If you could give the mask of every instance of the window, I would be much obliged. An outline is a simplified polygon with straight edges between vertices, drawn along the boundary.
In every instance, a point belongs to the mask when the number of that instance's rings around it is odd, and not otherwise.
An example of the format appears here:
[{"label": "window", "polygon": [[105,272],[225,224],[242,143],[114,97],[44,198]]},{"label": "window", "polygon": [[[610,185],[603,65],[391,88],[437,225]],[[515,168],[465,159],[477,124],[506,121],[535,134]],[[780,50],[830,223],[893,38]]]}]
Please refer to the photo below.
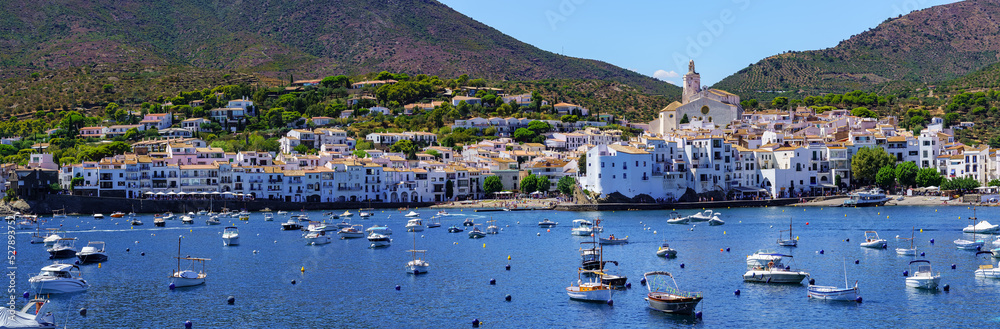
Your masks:
[{"label": "window", "polygon": [[602,169],[603,168],[605,167],[605,163],[603,161],[601,164]]}]

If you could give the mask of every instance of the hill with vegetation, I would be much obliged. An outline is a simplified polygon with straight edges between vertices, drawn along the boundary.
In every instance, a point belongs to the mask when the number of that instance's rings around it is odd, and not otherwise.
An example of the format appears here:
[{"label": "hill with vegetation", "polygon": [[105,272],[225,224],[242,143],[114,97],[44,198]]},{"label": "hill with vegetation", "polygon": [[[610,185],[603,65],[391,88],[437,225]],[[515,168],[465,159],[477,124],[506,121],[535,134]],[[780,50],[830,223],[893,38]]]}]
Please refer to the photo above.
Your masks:
[{"label": "hill with vegetation", "polygon": [[23,78],[35,73],[47,75],[54,71],[109,65],[115,67],[156,66],[257,74],[282,80],[319,78],[336,74],[357,75],[384,70],[455,78],[462,74],[493,80],[590,79],[613,81],[652,94],[676,94],[677,87],[604,62],[559,55],[528,45],[459,13],[434,0],[248,1],[224,2],[204,0],[179,1],[43,0],[11,0],[0,3],[0,49],[0,78]]},{"label": "hill with vegetation", "polygon": [[917,11],[887,20],[876,27],[855,35],[831,48],[812,51],[793,51],[766,58],[741,70],[717,83],[714,87],[736,93],[746,99],[753,98],[768,100],[777,96],[796,97],[848,92],[854,90],[885,92],[916,90],[965,76],[1000,61],[1000,15],[1000,3],[984,0],[968,0]]}]

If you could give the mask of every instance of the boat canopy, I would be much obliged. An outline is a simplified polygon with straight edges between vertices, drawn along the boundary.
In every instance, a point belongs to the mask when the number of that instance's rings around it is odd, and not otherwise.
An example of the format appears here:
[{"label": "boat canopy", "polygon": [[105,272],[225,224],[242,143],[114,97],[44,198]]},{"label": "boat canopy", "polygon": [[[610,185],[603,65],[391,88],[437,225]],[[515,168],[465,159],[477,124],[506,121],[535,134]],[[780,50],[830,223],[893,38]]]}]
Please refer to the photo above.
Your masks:
[{"label": "boat canopy", "polygon": [[915,261],[910,261],[909,264],[920,263],[925,263],[930,264],[930,261],[926,260],[913,260]]}]

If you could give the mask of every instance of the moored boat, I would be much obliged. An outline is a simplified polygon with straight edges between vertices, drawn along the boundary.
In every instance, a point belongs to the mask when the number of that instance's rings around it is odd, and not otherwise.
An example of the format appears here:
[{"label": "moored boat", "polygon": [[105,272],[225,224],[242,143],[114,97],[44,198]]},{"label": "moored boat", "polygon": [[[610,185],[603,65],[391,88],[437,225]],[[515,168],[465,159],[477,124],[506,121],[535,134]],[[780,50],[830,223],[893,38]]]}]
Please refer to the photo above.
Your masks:
[{"label": "moored boat", "polygon": [[270,212],[266,212],[262,215],[264,216],[263,219],[265,221],[273,221],[274,217],[274,214]]},{"label": "moored boat", "polygon": [[60,238],[51,247],[46,250],[50,254],[50,258],[58,259],[61,258],[68,258],[75,257],[77,252],[75,248],[74,249],[75,238]]},{"label": "moored boat", "polygon": [[576,219],[572,221],[574,226],[571,230],[571,234],[577,236],[589,236],[594,233],[593,223],[587,220],[583,219]]},{"label": "moored boat", "polygon": [[470,218],[466,218],[468,219],[465,219],[462,225],[465,226],[472,226],[474,225],[474,221]]},{"label": "moored boat", "polygon": [[472,227],[472,228],[468,233],[469,238],[476,238],[474,239],[482,238],[486,236],[486,234],[480,230],[478,225],[477,225]]},{"label": "moored boat", "polygon": [[52,264],[42,268],[40,273],[30,278],[29,281],[32,291],[38,294],[50,294],[71,293],[83,291],[89,289],[89,284],[82,278],[80,269],[78,266],[70,264]]},{"label": "moored boat", "polygon": [[916,256],[916,250],[913,245],[914,239],[914,233],[915,227],[911,227],[911,238],[900,238],[897,236],[897,240],[909,240],[910,244],[909,248],[896,248],[896,254],[904,256]]},{"label": "moored boat", "polygon": [[352,225],[354,226],[344,228],[339,230],[337,234],[343,239],[365,238],[365,234],[363,225]]},{"label": "moored boat", "polygon": [[709,210],[705,210],[701,212],[696,213],[687,217],[689,222],[702,222],[709,221],[715,216],[720,215],[709,208]]},{"label": "moored boat", "polygon": [[369,233],[367,238],[370,243],[370,248],[375,248],[386,247],[391,244],[391,238],[387,235],[373,231]]},{"label": "moored boat", "polygon": [[910,276],[906,277],[905,282],[907,287],[930,290],[937,290],[940,280],[940,273],[936,274],[933,273],[930,261],[926,260],[915,260],[909,262],[909,265],[917,264],[917,270]]},{"label": "moored boat", "polygon": [[967,226],[968,227],[963,228],[963,232],[966,233],[993,234],[1000,232],[1000,225],[990,224],[988,221],[984,220],[976,224]]},{"label": "moored boat", "polygon": [[303,237],[306,241],[306,245],[322,245],[331,243],[332,239],[328,236],[327,236],[325,231],[310,231],[303,235]]},{"label": "moored boat", "polygon": [[293,218],[289,218],[289,220],[284,223],[281,224],[282,228],[282,230],[299,230],[303,227]]},{"label": "moored boat", "polygon": [[373,233],[378,233],[384,235],[390,235],[392,234],[392,230],[386,226],[375,225],[370,227],[365,231],[369,233],[369,234],[375,232]]},{"label": "moored boat", "polygon": [[789,229],[787,231],[788,233],[788,237],[789,238],[785,239],[783,234],[781,233],[787,230],[781,230],[779,232],[779,236],[776,243],[780,246],[791,247],[797,247],[797,239],[794,239],[792,233],[792,219],[790,219]]},{"label": "moored boat", "polygon": [[237,227],[231,226],[225,228],[222,234],[222,238],[223,240],[224,246],[239,246],[239,233]]},{"label": "moored boat", "polygon": [[[683,314],[691,314],[703,297],[702,293],[681,291],[678,287],[675,279],[671,273],[663,271],[654,271],[644,273],[644,278],[648,289],[648,293],[645,299],[647,301],[650,308],[661,312]],[[673,283],[673,288],[666,284],[665,277],[669,277]]]},{"label": "moored boat", "polygon": [[[974,276],[978,278],[1000,279],[1000,264],[999,262],[996,268],[992,264],[980,265],[979,268],[974,271]],[[994,257],[994,253],[991,251],[981,251],[976,254],[977,257],[982,254],[987,254]]]},{"label": "moored boat", "polygon": [[[581,268],[578,271],[578,281],[566,288],[567,294],[570,299],[583,301],[604,302],[612,300],[613,291],[612,287],[601,282],[595,270],[585,270]],[[585,274],[591,274],[585,280]]]},{"label": "moored boat", "polygon": [[101,241],[90,241],[87,246],[83,247],[76,255],[79,260],[81,264],[96,263],[107,261],[108,257],[105,251],[105,243]]},{"label": "moored boat", "polygon": [[403,216],[408,217],[418,217],[420,216],[419,213],[418,213],[414,211],[411,211]]},{"label": "moored boat", "polygon": [[116,211],[110,215],[110,217],[115,218],[123,218],[125,215],[125,213],[118,211]]},{"label": "moored boat", "polygon": [[0,318],[0,328],[21,328],[44,329],[52,329],[57,328],[53,314],[48,311],[49,300],[41,298],[35,298],[28,301],[21,310],[14,309],[13,305],[7,304],[10,308],[0,306],[0,314],[7,315]]},{"label": "moored boat", "polygon": [[761,257],[758,259],[768,259],[768,262],[762,266],[758,263],[751,264],[751,260],[748,256],[748,262],[747,271],[743,276],[744,281],[749,282],[792,284],[800,284],[803,279],[810,274],[803,271],[793,271],[789,266],[784,263],[784,258],[793,258],[789,255],[770,253],[772,254],[754,254]]},{"label": "moored boat", "polygon": [[[170,284],[176,288],[206,284],[207,273],[205,271],[205,262],[211,259],[206,258],[188,257],[180,257],[181,245],[182,236],[178,238],[178,256],[174,257],[177,259],[177,268],[169,277]],[[188,260],[190,265],[188,269],[181,269],[181,260]],[[201,268],[197,272],[193,269],[195,263],[199,263]]]},{"label": "moored boat", "polygon": [[155,227],[165,227],[165,221],[164,217],[159,215],[155,215],[154,218],[153,223]]},{"label": "moored boat", "polygon": [[455,225],[452,225],[448,230],[449,233],[459,233],[464,231],[465,230]]},{"label": "moored boat", "polygon": [[405,226],[406,230],[409,232],[419,232],[424,231],[425,227],[422,222],[422,220],[418,218],[413,218],[415,219],[410,219]]},{"label": "moored boat", "polygon": [[859,296],[858,282],[856,281],[853,287],[849,286],[848,284],[846,272],[846,260],[844,260],[844,271],[845,287],[841,288],[832,286],[821,286],[810,284],[807,289],[807,296],[810,298],[825,300],[842,301],[860,301]]},{"label": "moored boat", "polygon": [[488,221],[487,222],[487,226],[485,230],[485,233],[490,234],[498,234],[500,233],[500,229],[496,224],[496,220],[490,220]]},{"label": "moored boat", "polygon": [[539,227],[545,228],[549,228],[554,227],[558,225],[558,222],[551,221],[547,217],[540,222],[538,224]]},{"label": "moored boat", "polygon": [[193,218],[190,216],[184,215],[186,216],[181,216],[181,220],[183,224],[193,224],[194,222]]},{"label": "moored boat", "polygon": [[865,231],[865,241],[860,244],[861,247],[869,248],[878,249],[886,248],[887,244],[886,245],[887,240],[879,238],[877,231]]},{"label": "moored boat", "polygon": [[608,238],[599,238],[599,243],[602,245],[617,245],[628,244],[628,235],[624,238],[619,238],[615,237],[612,233]]},{"label": "moored boat", "polygon": [[711,226],[715,226],[724,225],[725,223],[724,221],[720,219],[718,215],[714,215],[708,222],[708,224]]},{"label": "moored boat", "polygon": [[675,258],[677,253],[677,251],[669,246],[669,245],[665,240],[662,245],[657,249],[656,255],[660,257],[671,258]]},{"label": "moored boat", "polygon": [[854,207],[879,206],[883,205],[889,200],[883,190],[875,188],[868,191],[861,191],[850,194],[850,198],[844,201],[843,206]]}]

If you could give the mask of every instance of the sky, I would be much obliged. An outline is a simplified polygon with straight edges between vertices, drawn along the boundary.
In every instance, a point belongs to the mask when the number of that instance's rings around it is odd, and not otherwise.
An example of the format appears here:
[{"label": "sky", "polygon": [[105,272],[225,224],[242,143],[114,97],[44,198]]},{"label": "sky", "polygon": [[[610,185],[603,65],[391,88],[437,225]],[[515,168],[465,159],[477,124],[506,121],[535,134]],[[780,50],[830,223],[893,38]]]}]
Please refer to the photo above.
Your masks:
[{"label": "sky", "polygon": [[678,85],[687,70],[689,60],[694,60],[703,85],[709,86],[747,66],[769,56],[792,50],[799,51],[829,48],[854,35],[875,27],[888,18],[937,5],[957,2],[953,0],[849,0],[827,1],[779,0],[631,0],[609,1],[587,0],[438,0],[454,9],[519,40],[545,50],[569,56],[600,60]]}]

